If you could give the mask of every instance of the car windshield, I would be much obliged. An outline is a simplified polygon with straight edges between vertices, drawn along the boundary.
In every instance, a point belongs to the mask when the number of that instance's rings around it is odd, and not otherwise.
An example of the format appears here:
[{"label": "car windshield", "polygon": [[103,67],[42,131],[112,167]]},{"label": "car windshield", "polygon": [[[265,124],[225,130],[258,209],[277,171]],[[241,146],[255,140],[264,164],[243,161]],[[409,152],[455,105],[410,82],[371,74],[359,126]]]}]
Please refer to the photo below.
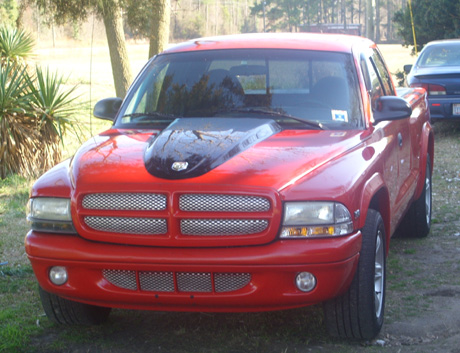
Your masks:
[{"label": "car windshield", "polygon": [[359,95],[359,91],[352,56],[340,53],[299,50],[290,50],[234,49],[163,54],[156,57],[144,71],[129,94],[117,120],[115,126],[128,128],[151,127],[166,125],[176,118],[200,117],[269,118],[275,120],[285,129],[358,129],[364,126]]},{"label": "car windshield", "polygon": [[418,66],[423,67],[441,67],[456,66],[460,66],[460,42],[453,44],[436,45],[428,46],[422,53],[420,58],[418,62]]}]

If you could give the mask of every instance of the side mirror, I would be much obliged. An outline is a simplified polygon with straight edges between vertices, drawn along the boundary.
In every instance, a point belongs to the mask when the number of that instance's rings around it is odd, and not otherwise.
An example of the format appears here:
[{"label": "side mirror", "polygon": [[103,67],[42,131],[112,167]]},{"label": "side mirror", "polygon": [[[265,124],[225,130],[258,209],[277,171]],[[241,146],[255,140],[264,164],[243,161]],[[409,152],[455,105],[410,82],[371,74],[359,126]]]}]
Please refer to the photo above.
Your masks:
[{"label": "side mirror", "polygon": [[395,96],[382,96],[377,100],[376,104],[376,108],[373,112],[374,122],[376,124],[383,121],[388,121],[404,119],[409,117],[412,113],[412,109],[408,102],[402,98]]},{"label": "side mirror", "polygon": [[403,69],[406,74],[410,74],[409,73],[411,70],[413,65],[404,65]]},{"label": "side mirror", "polygon": [[99,101],[94,105],[93,115],[98,118],[106,120],[114,120],[122,103],[122,99],[118,98],[107,98]]}]

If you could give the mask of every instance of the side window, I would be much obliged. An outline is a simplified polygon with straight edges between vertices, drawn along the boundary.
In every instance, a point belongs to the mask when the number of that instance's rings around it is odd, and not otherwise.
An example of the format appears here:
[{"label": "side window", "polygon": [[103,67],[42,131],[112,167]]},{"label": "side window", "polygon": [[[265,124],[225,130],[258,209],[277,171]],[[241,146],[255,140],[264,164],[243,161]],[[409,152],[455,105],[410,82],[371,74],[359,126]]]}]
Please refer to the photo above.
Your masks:
[{"label": "side window", "polygon": [[366,59],[363,55],[360,60],[360,64],[366,87],[366,89],[369,93],[371,91],[372,85],[370,81],[370,77]]},{"label": "side window", "polygon": [[395,95],[393,88],[391,77],[389,73],[379,52],[375,49],[374,48],[373,54],[371,59],[373,64],[375,65],[375,68],[379,75],[381,79],[384,90],[387,96],[388,95]]},{"label": "side window", "polygon": [[367,71],[367,78],[365,83],[369,85],[368,89],[370,93],[371,105],[373,109],[376,105],[376,101],[381,97],[385,95],[384,87],[380,78],[376,70],[375,66],[369,58],[365,62],[363,68],[365,69],[362,71]]},{"label": "side window", "polygon": [[[156,68],[156,70],[151,71],[142,84],[138,90],[134,93],[128,106],[127,111],[134,113],[152,112],[156,111],[158,103],[162,83],[164,82],[166,73],[167,71],[168,65],[163,65],[165,66],[160,66],[160,69]],[[122,123],[129,123],[131,119],[130,117],[125,117]]]}]

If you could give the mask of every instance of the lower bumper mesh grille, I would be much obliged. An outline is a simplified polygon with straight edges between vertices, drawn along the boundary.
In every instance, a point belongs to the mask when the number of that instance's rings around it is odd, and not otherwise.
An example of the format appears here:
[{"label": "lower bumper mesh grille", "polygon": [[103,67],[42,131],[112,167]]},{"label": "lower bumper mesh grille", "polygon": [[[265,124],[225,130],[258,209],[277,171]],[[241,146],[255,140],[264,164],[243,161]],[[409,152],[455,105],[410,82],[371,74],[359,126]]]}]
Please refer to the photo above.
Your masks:
[{"label": "lower bumper mesh grille", "polygon": [[210,292],[222,293],[235,291],[243,288],[251,282],[251,274],[247,273],[224,273],[176,272],[158,272],[115,270],[103,270],[103,275],[106,280],[117,287],[132,290],[138,290],[138,282],[141,291],[162,292],[175,292],[177,287],[177,292],[212,293]]},{"label": "lower bumper mesh grille", "polygon": [[104,270],[103,273],[104,278],[116,286],[121,288],[133,290],[137,290],[137,286],[136,273],[135,271],[115,270]]}]

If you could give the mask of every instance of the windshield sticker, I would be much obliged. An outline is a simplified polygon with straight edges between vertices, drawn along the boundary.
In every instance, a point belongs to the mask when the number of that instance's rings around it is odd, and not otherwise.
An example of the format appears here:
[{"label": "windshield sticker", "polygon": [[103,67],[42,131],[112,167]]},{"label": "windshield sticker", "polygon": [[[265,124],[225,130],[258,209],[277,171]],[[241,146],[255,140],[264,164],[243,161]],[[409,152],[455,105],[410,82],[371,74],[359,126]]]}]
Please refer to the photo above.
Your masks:
[{"label": "windshield sticker", "polygon": [[348,122],[348,115],[346,110],[331,110],[332,115],[332,119],[335,121]]},{"label": "windshield sticker", "polygon": [[129,124],[131,121],[131,117],[127,116],[122,118],[122,123],[125,124]]}]

